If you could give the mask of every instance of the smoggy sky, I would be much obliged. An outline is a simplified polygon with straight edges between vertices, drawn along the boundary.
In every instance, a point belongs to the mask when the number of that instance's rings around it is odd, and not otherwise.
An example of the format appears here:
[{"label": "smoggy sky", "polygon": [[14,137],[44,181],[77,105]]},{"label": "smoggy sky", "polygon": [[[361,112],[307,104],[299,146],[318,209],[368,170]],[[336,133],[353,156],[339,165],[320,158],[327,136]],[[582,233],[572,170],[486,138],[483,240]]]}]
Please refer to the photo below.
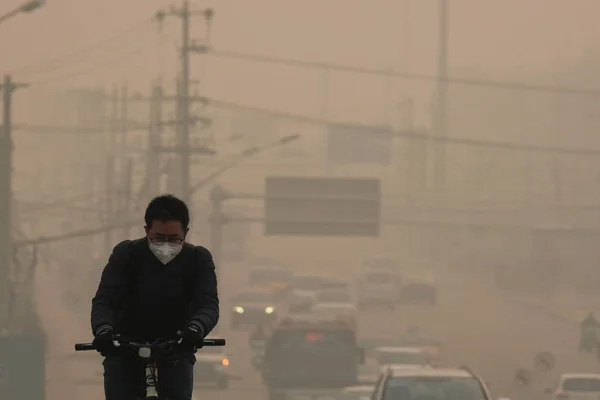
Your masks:
[{"label": "smoggy sky", "polygon": [[[438,0],[229,0],[217,2],[191,2],[199,7],[212,6],[215,10],[212,43],[215,48],[424,73],[436,74]],[[29,15],[21,15],[0,26],[0,47],[5,55],[0,62],[0,71],[10,71],[17,78],[35,83],[39,87],[55,87],[96,83],[107,85],[126,79],[131,87],[147,92],[149,80],[163,72],[170,84],[177,69],[175,47],[180,37],[179,21],[172,19],[165,21],[162,46],[155,26],[139,24],[150,18],[157,9],[179,3],[160,0],[49,0],[46,7]],[[559,76],[594,54],[600,30],[597,20],[600,4],[597,0],[450,0],[449,70],[451,75],[553,84],[568,80]],[[213,97],[251,104],[313,114],[320,112],[322,73],[315,71],[211,58],[205,65],[200,57],[194,57],[192,64],[193,75],[197,78],[203,70],[203,90]],[[392,94],[388,93],[390,80],[337,74],[330,79],[329,115],[337,119],[355,113],[359,119],[377,121],[386,118],[383,111],[363,113],[363,103],[356,98],[383,101],[393,95],[397,101],[405,91],[416,97],[432,95],[434,85],[396,80]],[[117,40],[54,64],[44,64],[28,69],[17,68],[74,52],[119,34],[137,25],[137,29],[124,34]],[[204,31],[202,19],[194,21],[194,37],[201,38]],[[20,0],[2,0],[2,11],[20,4]],[[587,77],[581,75],[580,79],[570,79],[569,84],[585,86]],[[420,105],[425,110],[431,105]]]}]

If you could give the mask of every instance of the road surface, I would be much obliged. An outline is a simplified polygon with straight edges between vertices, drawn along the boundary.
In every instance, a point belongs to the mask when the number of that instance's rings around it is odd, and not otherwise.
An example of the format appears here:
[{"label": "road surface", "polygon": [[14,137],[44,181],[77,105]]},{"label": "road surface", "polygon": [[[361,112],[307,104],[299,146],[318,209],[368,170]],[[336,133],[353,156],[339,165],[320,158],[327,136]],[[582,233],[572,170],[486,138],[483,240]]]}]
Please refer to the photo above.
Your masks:
[{"label": "road surface", "polygon": [[[534,393],[539,394],[559,371],[595,370],[596,364],[588,357],[584,357],[573,350],[578,338],[577,325],[548,316],[540,311],[513,302],[487,285],[450,275],[439,278],[439,305],[434,307],[399,307],[394,311],[374,310],[360,313],[360,337],[399,335],[409,325],[419,325],[440,338],[443,343],[443,363],[457,365],[468,364],[478,371],[490,385],[495,397],[530,398],[531,392],[517,389],[513,382],[515,370],[519,367],[532,368],[534,354],[542,350],[555,352],[558,361],[556,371],[550,374],[535,374]],[[87,316],[74,314],[64,303],[60,294],[63,289],[55,276],[41,270],[37,280],[38,308],[50,339],[48,371],[48,400],[61,400],[65,398],[86,400],[103,398],[101,382],[95,375],[100,371],[100,357],[95,354],[73,354],[73,342],[90,340]],[[247,346],[247,332],[229,332],[227,317],[230,306],[225,299],[243,285],[240,275],[224,283],[221,327],[219,335],[227,338],[231,355],[232,369],[244,378],[231,384],[231,388],[223,392],[210,389],[196,390],[195,397],[222,400],[240,396],[248,400],[263,400],[266,394],[257,375],[250,366],[250,352]],[[91,378],[94,383],[83,385],[75,382]]]}]

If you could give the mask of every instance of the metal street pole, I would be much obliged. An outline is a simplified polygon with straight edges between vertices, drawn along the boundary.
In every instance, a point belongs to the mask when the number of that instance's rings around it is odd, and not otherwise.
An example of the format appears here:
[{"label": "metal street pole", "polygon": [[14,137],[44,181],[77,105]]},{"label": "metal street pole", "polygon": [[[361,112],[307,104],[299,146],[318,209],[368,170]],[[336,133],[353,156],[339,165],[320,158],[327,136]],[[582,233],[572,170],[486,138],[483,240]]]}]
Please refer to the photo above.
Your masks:
[{"label": "metal street pole", "polygon": [[182,200],[188,204],[190,199],[189,191],[190,175],[190,154],[189,150],[190,106],[189,92],[190,80],[190,54],[189,50],[190,42],[189,36],[190,32],[190,16],[189,1],[185,0],[181,11],[182,27],[182,48],[181,52],[182,68],[181,88],[180,92],[181,98],[181,112],[180,116],[181,122],[181,141],[179,144],[182,148],[183,154],[181,154],[181,188]]},{"label": "metal street pole", "polygon": [[16,89],[27,85],[14,83],[10,76],[6,75],[0,88],[3,93],[3,125],[2,134],[0,137],[0,330],[7,327],[7,320],[10,314],[9,303],[12,282],[11,275],[11,267],[13,250],[12,225],[12,206],[13,202],[12,183],[12,162],[13,152],[12,127],[11,115],[12,109],[12,96]]},{"label": "metal street pole", "polygon": [[192,100],[189,95],[190,83],[190,53],[206,53],[208,50],[208,45],[197,45],[194,41],[190,40],[190,20],[192,16],[203,15],[207,24],[207,41],[210,34],[210,23],[214,13],[212,9],[207,9],[196,11],[190,9],[190,1],[184,0],[181,8],[172,7],[168,12],[158,11],[156,17],[159,22],[163,21],[166,16],[175,16],[181,19],[182,25],[182,45],[180,54],[181,60],[181,74],[178,86],[177,116],[178,122],[177,146],[179,150],[179,180],[182,200],[189,203],[191,195],[189,186],[190,184],[190,158],[193,152],[191,151],[189,142],[190,130],[190,125],[194,119],[190,117],[190,104]]},{"label": "metal street pole", "polygon": [[448,76],[447,72],[448,56],[448,0],[439,0],[439,39],[438,62],[438,78],[436,107],[434,125],[434,134],[442,139],[442,141],[433,143],[434,155],[434,177],[433,175],[434,194],[436,199],[442,201],[446,193],[447,163],[446,158],[447,144],[444,140],[447,135],[447,106]]}]

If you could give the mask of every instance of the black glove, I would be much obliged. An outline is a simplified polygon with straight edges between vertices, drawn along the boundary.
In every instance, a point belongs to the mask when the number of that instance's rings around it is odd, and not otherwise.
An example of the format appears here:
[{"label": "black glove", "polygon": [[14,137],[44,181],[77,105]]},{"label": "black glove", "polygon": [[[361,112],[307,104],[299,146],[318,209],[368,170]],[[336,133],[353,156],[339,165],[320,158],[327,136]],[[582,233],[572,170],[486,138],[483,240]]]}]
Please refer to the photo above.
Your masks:
[{"label": "black glove", "polygon": [[105,356],[115,349],[114,343],[115,335],[113,327],[109,325],[101,325],[95,333],[95,337],[93,341],[93,345],[98,352],[104,356]]},{"label": "black glove", "polygon": [[189,351],[193,351],[202,347],[202,341],[204,338],[204,329],[199,323],[195,322],[191,322],[188,326],[182,333],[182,340],[181,345],[184,350]]}]

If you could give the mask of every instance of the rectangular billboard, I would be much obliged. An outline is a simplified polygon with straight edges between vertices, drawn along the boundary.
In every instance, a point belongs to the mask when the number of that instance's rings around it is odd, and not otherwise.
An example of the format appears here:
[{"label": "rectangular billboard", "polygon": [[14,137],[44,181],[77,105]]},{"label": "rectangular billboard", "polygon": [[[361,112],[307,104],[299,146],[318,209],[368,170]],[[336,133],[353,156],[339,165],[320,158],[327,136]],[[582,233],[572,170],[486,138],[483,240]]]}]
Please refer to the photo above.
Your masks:
[{"label": "rectangular billboard", "polygon": [[270,235],[347,236],[378,236],[380,231],[381,191],[379,179],[328,178],[280,177],[267,177],[265,184],[265,234]]}]

